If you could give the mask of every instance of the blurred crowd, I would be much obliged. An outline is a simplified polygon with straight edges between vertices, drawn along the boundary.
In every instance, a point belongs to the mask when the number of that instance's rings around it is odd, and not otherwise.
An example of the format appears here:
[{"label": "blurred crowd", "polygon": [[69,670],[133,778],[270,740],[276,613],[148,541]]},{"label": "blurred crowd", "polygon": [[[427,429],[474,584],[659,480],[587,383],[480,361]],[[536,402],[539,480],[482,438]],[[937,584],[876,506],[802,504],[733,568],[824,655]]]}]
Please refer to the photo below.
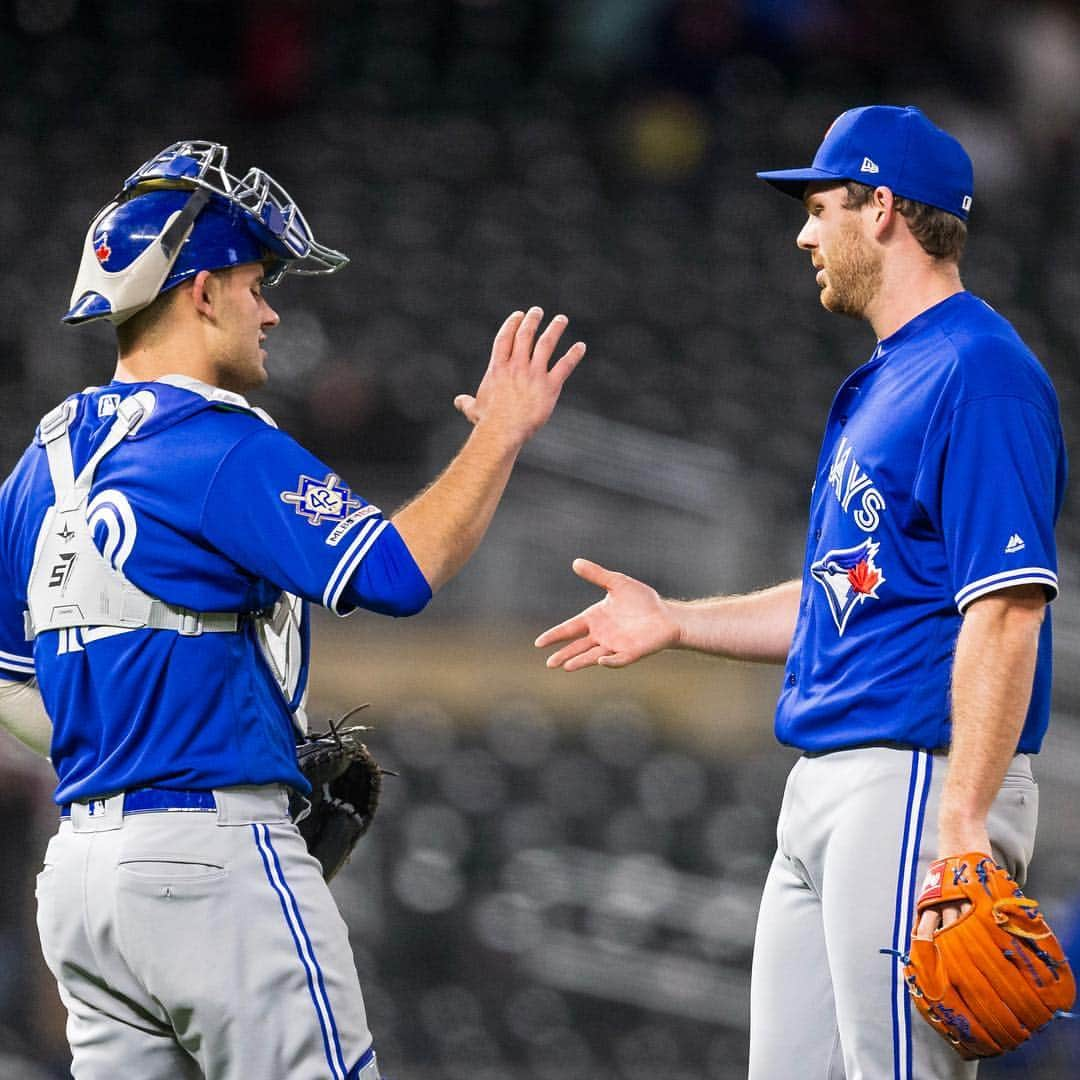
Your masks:
[{"label": "blurred crowd", "polygon": [[[471,616],[534,611],[540,591],[576,604],[567,576],[513,590],[494,587],[534,552],[537,507],[558,529],[624,548],[629,570],[669,561],[678,534],[685,564],[715,564],[719,584],[745,587],[794,572],[822,424],[835,386],[873,347],[866,328],[821,312],[807,257],[794,248],[801,210],[754,179],[754,170],[805,163],[834,115],[856,103],[916,104],[962,140],[976,162],[976,192],[964,282],[1011,318],[1055,378],[1073,458],[1080,461],[1074,417],[1080,404],[1080,210],[1070,195],[1080,174],[1080,9],[1069,0],[845,3],[833,0],[272,0],[221,4],[206,0],[8,0],[0,23],[0,296],[0,378],[8,421],[0,427],[0,459],[11,467],[39,417],[69,391],[110,377],[111,331],[61,327],[87,222],[132,169],[178,137],[227,142],[237,172],[258,163],[296,195],[319,239],[350,254],[352,267],[331,281],[294,282],[272,298],[283,319],[269,339],[271,380],[258,402],[372,499],[413,490],[461,431],[449,401],[478,382],[495,327],[510,309],[534,303],[567,313],[590,353],[567,388],[565,414],[525,458],[525,484],[481,558]],[[630,712],[589,721],[564,747],[537,716],[494,717],[444,775],[417,763],[433,731],[454,742],[453,725],[419,712],[395,725],[398,754],[421,779],[392,788],[388,820],[340,883],[380,1037],[408,1077],[521,1077],[722,1077],[739,1075],[749,935],[783,757],[726,769],[668,749],[646,765],[649,719]],[[45,833],[5,833],[0,921],[0,1025],[22,1025],[20,972],[32,956],[30,881]],[[1061,525],[1063,599],[1055,607],[1060,656],[1079,646],[1080,488],[1072,486]],[[42,785],[5,765],[0,744],[4,821],[41,817]],[[1080,708],[1080,677],[1060,662],[1059,724]],[[686,800],[660,814],[642,810],[644,789]],[[0,1038],[0,1078],[16,1037]],[[657,583],[684,586],[678,567]],[[593,880],[598,901],[573,890]]]},{"label": "blurred crowd", "polygon": [[[148,0],[136,6],[89,0],[16,1],[0,48],[4,137],[0,225],[9,257],[0,269],[8,316],[0,333],[8,408],[26,421],[0,430],[0,455],[12,462],[32,421],[72,387],[105,379],[112,363],[110,330],[60,327],[86,223],[130,169],[178,136],[227,141],[238,171],[256,162],[288,182],[321,238],[351,255],[354,265],[335,281],[300,283],[275,296],[284,320],[270,340],[272,381],[262,400],[282,425],[345,468],[360,491],[426,480],[431,441],[452,418],[448,401],[477,382],[494,328],[510,308],[535,303],[568,313],[591,349],[566,401],[586,414],[725,451],[759,482],[758,513],[794,537],[833,387],[873,346],[864,327],[821,314],[806,257],[794,250],[800,210],[753,179],[755,170],[808,159],[832,116],[856,102],[913,101],[962,139],[975,157],[977,184],[966,280],[1013,320],[1052,371],[1068,415],[1079,391],[1072,358],[1079,342],[1080,271],[1074,262],[1080,217],[1066,191],[1077,170],[1077,112],[1080,108],[1080,18],[1071,3],[840,4],[825,0],[389,0],[218,4],[189,0]],[[1062,535],[1075,545],[1080,524],[1071,495]]]}]

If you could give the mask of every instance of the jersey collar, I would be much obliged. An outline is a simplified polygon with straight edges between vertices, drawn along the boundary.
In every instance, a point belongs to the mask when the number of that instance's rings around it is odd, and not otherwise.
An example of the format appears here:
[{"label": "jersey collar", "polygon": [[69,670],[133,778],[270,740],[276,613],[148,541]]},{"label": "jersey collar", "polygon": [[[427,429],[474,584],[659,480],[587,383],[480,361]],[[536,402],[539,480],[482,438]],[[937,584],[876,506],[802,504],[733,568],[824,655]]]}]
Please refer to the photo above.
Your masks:
[{"label": "jersey collar", "polygon": [[166,384],[198,394],[207,400],[242,408],[252,410],[250,403],[241,395],[210,385],[186,375],[178,374],[170,374],[157,378],[156,382]]},{"label": "jersey collar", "polygon": [[884,357],[899,345],[915,336],[936,322],[945,312],[958,304],[967,302],[970,298],[970,294],[963,289],[938,302],[914,317],[887,337],[879,341],[874,355]]}]

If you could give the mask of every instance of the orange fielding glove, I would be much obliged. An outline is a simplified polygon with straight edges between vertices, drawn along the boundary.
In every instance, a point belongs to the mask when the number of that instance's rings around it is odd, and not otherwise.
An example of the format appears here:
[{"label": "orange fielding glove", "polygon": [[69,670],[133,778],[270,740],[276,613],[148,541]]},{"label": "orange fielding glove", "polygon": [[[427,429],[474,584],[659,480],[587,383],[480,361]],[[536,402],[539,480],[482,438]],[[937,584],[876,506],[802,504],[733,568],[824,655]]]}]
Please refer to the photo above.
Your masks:
[{"label": "orange fielding glove", "polygon": [[905,980],[915,1006],[932,1027],[951,1043],[963,1059],[989,1058],[1017,1048],[1058,1014],[1072,1008],[1076,993],[1074,976],[1061,947],[1034,900],[1025,897],[1009,873],[985,854],[974,852],[935,861],[929,868],[917,905],[916,926],[922,911],[946,903],[971,903],[971,907],[952,924],[936,931],[931,939],[912,937],[909,955],[903,959]]}]

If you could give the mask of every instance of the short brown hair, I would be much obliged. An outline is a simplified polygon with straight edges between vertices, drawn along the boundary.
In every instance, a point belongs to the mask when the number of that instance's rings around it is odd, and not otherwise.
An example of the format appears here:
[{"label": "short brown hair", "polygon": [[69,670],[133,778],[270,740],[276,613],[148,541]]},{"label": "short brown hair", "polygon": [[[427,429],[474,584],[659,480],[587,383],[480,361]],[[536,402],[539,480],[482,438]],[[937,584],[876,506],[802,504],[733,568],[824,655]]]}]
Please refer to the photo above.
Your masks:
[{"label": "short brown hair", "polygon": [[[952,261],[959,264],[964,250],[967,233],[966,223],[951,213],[927,204],[896,195],[894,199],[894,207],[905,219],[912,234],[926,253],[935,259]],[[844,184],[846,192],[845,208],[858,209],[868,204],[875,188],[852,180]]]},{"label": "short brown hair", "polygon": [[177,294],[177,289],[173,288],[158,296],[147,306],[138,311],[116,327],[117,344],[120,357],[129,354],[158,328]]}]

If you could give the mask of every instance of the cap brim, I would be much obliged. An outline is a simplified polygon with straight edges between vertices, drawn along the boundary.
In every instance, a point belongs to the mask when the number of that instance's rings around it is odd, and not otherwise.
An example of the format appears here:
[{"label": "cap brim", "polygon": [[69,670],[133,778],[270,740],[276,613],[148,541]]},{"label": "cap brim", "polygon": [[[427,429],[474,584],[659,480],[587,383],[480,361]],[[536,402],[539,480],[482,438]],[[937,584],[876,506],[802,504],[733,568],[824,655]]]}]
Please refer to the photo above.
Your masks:
[{"label": "cap brim", "polygon": [[802,200],[807,184],[817,181],[831,182],[835,183],[844,181],[848,178],[820,169],[811,167],[800,169],[756,172],[757,176],[785,194]]}]

